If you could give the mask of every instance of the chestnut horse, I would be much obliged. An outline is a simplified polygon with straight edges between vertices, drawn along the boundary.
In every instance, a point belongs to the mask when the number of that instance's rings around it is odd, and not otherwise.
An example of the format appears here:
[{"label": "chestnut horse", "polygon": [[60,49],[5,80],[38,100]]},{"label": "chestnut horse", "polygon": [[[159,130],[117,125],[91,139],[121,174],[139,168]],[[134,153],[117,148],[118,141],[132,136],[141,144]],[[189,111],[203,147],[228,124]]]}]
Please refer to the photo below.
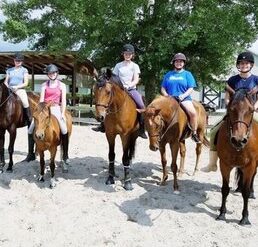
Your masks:
[{"label": "chestnut horse", "polygon": [[[4,151],[5,135],[6,129],[9,133],[9,144],[8,148],[9,156],[9,162],[6,172],[13,172],[13,159],[14,145],[16,137],[17,132],[17,128],[24,127],[27,125],[23,112],[23,107],[21,102],[17,95],[11,92],[4,83],[4,78],[0,83],[0,173],[2,173],[5,162]],[[30,104],[31,108],[31,101],[38,101],[40,97],[32,93],[28,93]]]},{"label": "chestnut horse", "polygon": [[242,218],[239,223],[242,225],[246,225],[250,224],[248,217],[248,199],[252,191],[254,178],[256,173],[258,161],[258,144],[257,140],[258,136],[258,122],[253,121],[254,109],[254,104],[255,100],[253,98],[256,92],[252,91],[249,92],[245,89],[240,89],[236,91],[229,90],[231,100],[230,101],[227,110],[227,116],[219,130],[217,140],[217,149],[220,160],[220,169],[222,176],[222,187],[221,191],[222,195],[222,202],[219,215],[216,219],[221,220],[225,220],[226,208],[226,200],[230,190],[229,186],[230,172],[235,167],[240,169],[242,175],[241,178],[241,189],[243,200],[243,205]]},{"label": "chestnut horse", "polygon": [[107,72],[101,75],[95,87],[96,118],[99,120],[104,122],[106,136],[109,146],[109,175],[106,181],[106,185],[114,184],[115,168],[115,154],[114,150],[115,146],[115,139],[118,134],[121,138],[123,149],[123,154],[122,161],[124,168],[124,188],[127,190],[132,190],[132,187],[130,173],[130,166],[135,150],[135,145],[138,134],[139,127],[137,117],[136,105],[132,99],[122,86],[118,77],[112,74],[111,70],[107,70]]},{"label": "chestnut horse", "polygon": [[[34,134],[34,138],[36,145],[36,151],[40,157],[40,174],[38,178],[39,181],[44,182],[44,175],[45,165],[44,152],[48,150],[50,153],[50,169],[51,173],[50,188],[55,186],[54,170],[55,172],[55,159],[57,148],[61,143],[60,130],[59,124],[55,116],[51,115],[50,108],[51,104],[42,102],[39,103],[34,112],[33,115],[35,126],[33,134]],[[72,131],[72,118],[70,112],[66,111],[66,119],[68,132],[69,138]]]},{"label": "chestnut horse", "polygon": [[[181,160],[180,163],[179,176],[181,176],[184,170],[185,156],[186,151],[185,144],[185,139],[189,137],[191,133],[191,131],[185,132],[188,123],[188,119],[184,111],[176,99],[172,97],[159,96],[150,103],[146,109],[142,111],[144,115],[146,129],[148,133],[150,143],[149,148],[153,151],[159,150],[160,152],[163,171],[163,176],[161,181],[161,185],[164,184],[168,177],[166,153],[166,145],[169,144],[170,146],[172,158],[171,168],[174,178],[174,190],[177,191],[178,189],[177,174],[178,170],[176,162],[179,149],[180,149]],[[198,123],[197,132],[201,142],[196,144],[196,161],[194,173],[198,170],[198,165],[202,147],[202,142],[205,146],[209,147],[209,142],[205,136],[206,122],[206,113],[204,108],[199,102],[193,101],[198,117]]]}]

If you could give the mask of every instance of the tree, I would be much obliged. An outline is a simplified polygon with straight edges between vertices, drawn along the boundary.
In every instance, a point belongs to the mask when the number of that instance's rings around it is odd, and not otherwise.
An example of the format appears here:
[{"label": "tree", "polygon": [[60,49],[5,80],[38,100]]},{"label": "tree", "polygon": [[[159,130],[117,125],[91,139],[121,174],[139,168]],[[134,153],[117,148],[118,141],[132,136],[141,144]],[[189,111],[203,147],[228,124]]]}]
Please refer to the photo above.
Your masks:
[{"label": "tree", "polygon": [[153,98],[155,94],[159,92],[162,76],[171,67],[170,63],[172,55],[179,51],[185,53],[188,58],[187,68],[193,72],[199,84],[220,85],[216,78],[221,75],[226,75],[234,62],[236,53],[247,48],[256,38],[257,34],[258,0],[252,0],[172,0],[132,0],[128,1],[122,0],[118,1],[110,0],[32,0],[12,1],[4,0],[1,7],[7,19],[1,26],[5,39],[14,42],[30,39],[31,49],[46,50],[58,53],[73,49],[78,51],[82,58],[87,57],[91,58],[98,68],[105,66],[113,66],[120,58],[121,48],[124,43],[131,43],[136,47],[137,55],[136,60],[139,64],[142,72],[141,78],[145,85],[147,98],[149,100]]}]

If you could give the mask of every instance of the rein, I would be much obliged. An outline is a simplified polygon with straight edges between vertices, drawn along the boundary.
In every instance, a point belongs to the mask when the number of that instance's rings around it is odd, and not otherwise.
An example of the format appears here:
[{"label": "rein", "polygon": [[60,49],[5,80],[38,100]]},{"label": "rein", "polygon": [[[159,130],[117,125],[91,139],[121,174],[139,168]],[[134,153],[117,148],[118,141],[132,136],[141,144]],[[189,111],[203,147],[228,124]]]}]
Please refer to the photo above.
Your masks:
[{"label": "rein", "polygon": [[0,104],[0,108],[6,103],[13,94],[13,93],[11,90],[7,98]]}]

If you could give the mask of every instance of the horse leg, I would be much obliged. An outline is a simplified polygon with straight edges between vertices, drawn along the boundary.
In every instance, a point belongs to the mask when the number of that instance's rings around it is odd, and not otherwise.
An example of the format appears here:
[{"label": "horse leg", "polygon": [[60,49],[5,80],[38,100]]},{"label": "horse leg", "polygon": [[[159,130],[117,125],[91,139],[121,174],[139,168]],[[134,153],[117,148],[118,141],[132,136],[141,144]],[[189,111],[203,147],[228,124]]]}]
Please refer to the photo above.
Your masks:
[{"label": "horse leg", "polygon": [[244,170],[243,173],[243,182],[242,195],[244,203],[243,209],[242,212],[242,218],[239,223],[241,225],[249,225],[251,224],[248,218],[249,213],[248,212],[248,201],[250,194],[250,190],[252,182],[252,180],[255,174],[256,170],[256,163],[254,162],[248,165],[250,166]]},{"label": "horse leg", "polygon": [[256,170],[253,176],[251,181],[250,192],[249,198],[252,199],[256,199],[255,195],[254,194],[254,187],[253,189],[254,179],[256,174]]},{"label": "horse leg", "polygon": [[45,164],[44,155],[44,151],[38,151],[40,158],[40,173],[38,179],[38,181],[43,182],[44,182],[44,178]]},{"label": "horse leg", "polygon": [[8,167],[6,171],[8,172],[12,172],[13,170],[13,156],[14,148],[14,144],[16,137],[16,126],[13,126],[13,124],[9,130],[8,130],[10,135],[9,146],[8,145],[9,159],[9,163]]},{"label": "horse leg", "polygon": [[243,173],[241,169],[240,168],[236,168],[235,177],[235,178],[237,181],[237,189],[236,187],[235,192],[241,192],[243,187]]},{"label": "horse leg", "polygon": [[130,170],[130,163],[129,152],[130,140],[130,136],[127,136],[122,138],[123,152],[122,162],[124,167],[124,189],[127,190],[131,190],[133,189],[131,181]]},{"label": "horse leg", "polygon": [[4,148],[5,138],[5,131],[4,129],[0,129],[0,173],[4,172],[3,171],[3,168],[5,165]]},{"label": "horse leg", "polygon": [[197,143],[196,146],[196,159],[195,168],[193,173],[193,177],[195,175],[198,170],[199,172],[199,164],[200,156],[202,149],[202,143]]},{"label": "horse leg", "polygon": [[180,157],[181,157],[180,160],[180,166],[178,174],[178,177],[182,177],[183,173],[185,172],[184,168],[185,160],[186,150],[185,141],[183,141],[179,143]]},{"label": "horse leg", "polygon": [[171,154],[172,158],[171,169],[173,173],[174,181],[174,191],[177,192],[179,190],[177,178],[177,170],[178,170],[176,162],[177,162],[177,157],[179,149],[179,143],[170,143]]},{"label": "horse leg", "polygon": [[221,162],[220,168],[221,166],[221,172],[223,181],[222,183],[222,187],[221,191],[222,195],[222,203],[220,209],[220,213],[218,217],[215,219],[220,220],[226,220],[225,216],[226,212],[226,200],[230,190],[229,186],[229,182],[230,172],[232,168],[228,167],[224,164],[223,165],[221,160],[220,162]]},{"label": "horse leg", "polygon": [[55,147],[51,149],[50,152],[50,167],[51,175],[50,184],[50,188],[54,188],[56,186],[55,175],[55,158],[57,150],[57,147]]},{"label": "horse leg", "polygon": [[107,179],[105,183],[107,184],[105,185],[110,185],[115,183],[114,180],[115,172],[114,168],[115,158],[115,151],[114,153],[115,145],[115,134],[114,136],[106,134],[109,146],[109,155],[108,153],[109,161],[109,174]]},{"label": "horse leg", "polygon": [[165,145],[161,145],[159,149],[161,157],[162,168],[163,174],[162,181],[161,179],[160,185],[165,185],[165,183],[168,178],[167,164],[166,153]]}]

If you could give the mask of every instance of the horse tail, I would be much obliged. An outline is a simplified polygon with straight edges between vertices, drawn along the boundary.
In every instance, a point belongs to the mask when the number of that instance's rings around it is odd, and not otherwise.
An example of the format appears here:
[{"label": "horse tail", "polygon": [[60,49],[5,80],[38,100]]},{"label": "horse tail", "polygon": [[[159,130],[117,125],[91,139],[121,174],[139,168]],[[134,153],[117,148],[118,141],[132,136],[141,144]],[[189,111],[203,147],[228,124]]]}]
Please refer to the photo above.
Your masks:
[{"label": "horse tail", "polygon": [[210,143],[206,136],[204,134],[204,138],[202,143],[207,147],[210,147]]},{"label": "horse tail", "polygon": [[135,153],[136,139],[137,138],[133,138],[131,137],[129,141],[128,149],[129,151],[129,160],[130,160],[134,157]]}]

